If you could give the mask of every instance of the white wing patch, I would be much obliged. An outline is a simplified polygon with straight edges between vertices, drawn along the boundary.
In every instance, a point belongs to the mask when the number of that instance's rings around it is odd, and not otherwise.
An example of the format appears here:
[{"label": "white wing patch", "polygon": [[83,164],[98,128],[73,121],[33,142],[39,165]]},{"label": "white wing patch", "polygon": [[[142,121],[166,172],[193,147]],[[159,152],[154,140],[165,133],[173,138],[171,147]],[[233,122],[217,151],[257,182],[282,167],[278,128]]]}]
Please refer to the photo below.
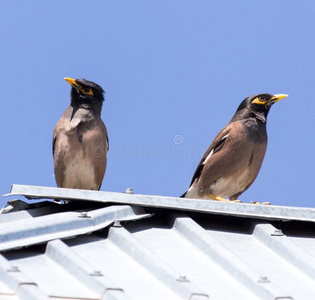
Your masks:
[{"label": "white wing patch", "polygon": [[[206,163],[210,158],[213,154],[216,149],[214,148],[213,148],[207,157],[202,164],[203,165],[207,164]],[[226,134],[226,135],[222,137],[221,141],[225,140],[229,135],[230,134]],[[221,142],[220,145],[222,144]]]},{"label": "white wing patch", "polygon": [[212,155],[214,151],[214,150],[213,148],[207,157],[202,164],[203,165],[205,165],[208,160],[209,160]]},{"label": "white wing patch", "polygon": [[230,135],[228,134],[226,134],[226,135],[222,137],[221,141],[225,139]]}]

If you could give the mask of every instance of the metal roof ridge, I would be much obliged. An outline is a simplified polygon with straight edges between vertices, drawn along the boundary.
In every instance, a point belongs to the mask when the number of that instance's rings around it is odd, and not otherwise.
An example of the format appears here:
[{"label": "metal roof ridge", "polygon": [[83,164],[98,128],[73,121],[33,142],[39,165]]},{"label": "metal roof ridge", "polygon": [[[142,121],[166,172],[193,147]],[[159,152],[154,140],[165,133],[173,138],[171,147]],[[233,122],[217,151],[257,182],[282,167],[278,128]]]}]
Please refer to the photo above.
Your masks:
[{"label": "metal roof ridge", "polygon": [[206,200],[149,195],[99,191],[83,190],[49,187],[35,186],[19,185],[13,184],[10,193],[3,196],[22,195],[31,199],[37,198],[58,199],[78,201],[89,201],[105,203],[110,203],[134,205],[146,207],[161,208],[195,212],[226,215],[271,220],[281,220],[285,221],[294,220],[300,221],[315,222],[315,208],[296,207],[252,204],[242,203],[229,203],[211,200]]}]

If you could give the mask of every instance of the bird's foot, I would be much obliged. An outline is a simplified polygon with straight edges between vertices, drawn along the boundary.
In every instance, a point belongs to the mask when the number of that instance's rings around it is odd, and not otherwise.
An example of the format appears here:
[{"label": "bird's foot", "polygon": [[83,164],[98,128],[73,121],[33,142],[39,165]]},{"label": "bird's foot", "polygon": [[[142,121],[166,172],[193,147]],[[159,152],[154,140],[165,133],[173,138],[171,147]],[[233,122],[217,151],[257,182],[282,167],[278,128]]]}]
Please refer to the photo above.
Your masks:
[{"label": "bird's foot", "polygon": [[257,201],[250,201],[250,204],[256,204],[267,205],[271,205],[271,203],[269,202],[263,202],[261,203]]},{"label": "bird's foot", "polygon": [[211,194],[207,195],[208,198],[212,200],[220,201],[224,202],[237,203],[242,203],[242,201],[237,199],[235,200],[231,200],[227,199]]},{"label": "bird's foot", "polygon": [[228,200],[228,202],[237,203],[242,203],[242,201],[238,199],[234,199],[236,200]]}]

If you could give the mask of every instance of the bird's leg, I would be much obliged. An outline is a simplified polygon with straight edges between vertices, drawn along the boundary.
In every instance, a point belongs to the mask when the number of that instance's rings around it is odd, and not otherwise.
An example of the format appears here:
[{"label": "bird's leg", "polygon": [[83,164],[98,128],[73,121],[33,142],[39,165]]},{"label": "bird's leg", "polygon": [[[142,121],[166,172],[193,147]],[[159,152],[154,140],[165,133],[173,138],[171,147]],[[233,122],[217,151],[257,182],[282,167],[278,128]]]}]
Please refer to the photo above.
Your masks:
[{"label": "bird's leg", "polygon": [[237,203],[241,203],[242,201],[237,199],[233,200],[226,199],[212,194],[208,194],[207,197],[210,199],[218,201],[227,202]]}]

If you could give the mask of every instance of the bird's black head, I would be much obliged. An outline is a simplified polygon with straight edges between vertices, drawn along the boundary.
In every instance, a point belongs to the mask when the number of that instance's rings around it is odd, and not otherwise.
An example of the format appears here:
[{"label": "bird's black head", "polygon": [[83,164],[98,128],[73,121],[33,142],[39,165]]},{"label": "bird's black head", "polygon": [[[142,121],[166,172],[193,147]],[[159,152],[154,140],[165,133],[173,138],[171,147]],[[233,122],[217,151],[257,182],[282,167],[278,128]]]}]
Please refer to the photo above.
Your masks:
[{"label": "bird's black head", "polygon": [[[272,105],[282,99],[288,96],[289,95],[283,94],[278,94],[272,95],[267,93],[264,93],[260,94],[256,94],[248,97],[242,101],[237,110],[235,114],[235,116],[240,115],[245,116],[251,112],[251,113],[258,114],[265,117],[266,118]],[[247,111],[245,110],[248,109]]]},{"label": "bird's black head", "polygon": [[71,104],[76,105],[98,105],[102,106],[102,104],[104,100],[104,91],[101,86],[93,82],[83,79],[77,79],[67,78],[66,76],[65,80],[72,86],[71,93]]}]

